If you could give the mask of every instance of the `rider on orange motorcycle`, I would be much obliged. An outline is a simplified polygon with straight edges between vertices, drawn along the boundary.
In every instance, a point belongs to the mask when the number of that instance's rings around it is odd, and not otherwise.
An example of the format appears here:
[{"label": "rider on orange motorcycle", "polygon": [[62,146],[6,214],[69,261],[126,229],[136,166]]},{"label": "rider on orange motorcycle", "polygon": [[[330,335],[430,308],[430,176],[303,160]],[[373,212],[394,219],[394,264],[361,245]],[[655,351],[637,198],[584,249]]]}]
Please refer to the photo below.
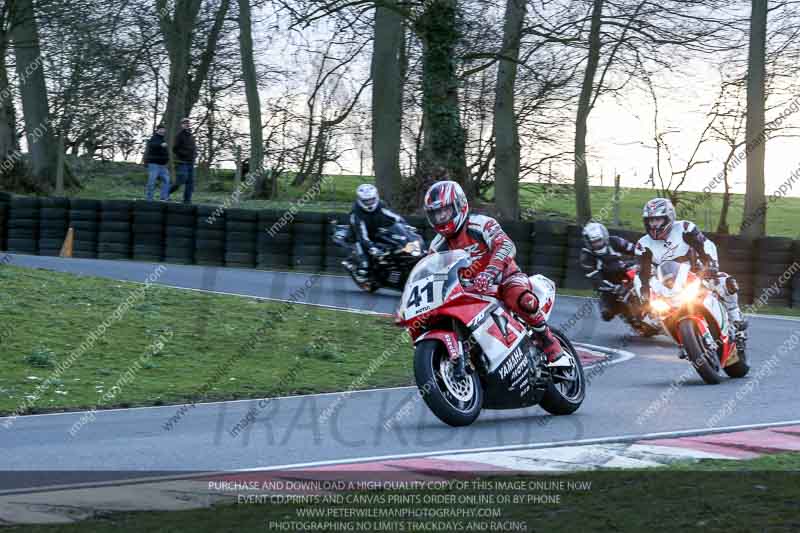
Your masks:
[{"label": "rider on orange motorcycle", "polygon": [[438,234],[430,244],[430,253],[443,252],[460,248],[471,254],[472,265],[461,273],[464,286],[484,294],[492,284],[498,283],[498,295],[508,308],[521,317],[534,331],[534,340],[547,357],[549,366],[570,366],[569,358],[547,324],[538,300],[534,294],[529,277],[520,270],[515,261],[516,247],[494,218],[470,213],[467,198],[461,186],[453,181],[438,181],[430,187],[424,198],[424,209],[428,221]]}]

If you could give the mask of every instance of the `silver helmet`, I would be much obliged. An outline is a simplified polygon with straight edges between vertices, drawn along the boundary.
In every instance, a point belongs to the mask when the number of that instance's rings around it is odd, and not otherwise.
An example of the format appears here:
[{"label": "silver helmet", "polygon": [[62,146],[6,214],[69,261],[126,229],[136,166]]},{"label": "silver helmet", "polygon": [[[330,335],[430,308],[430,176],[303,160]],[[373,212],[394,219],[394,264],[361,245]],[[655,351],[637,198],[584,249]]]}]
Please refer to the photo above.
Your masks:
[{"label": "silver helmet", "polygon": [[587,249],[595,253],[603,254],[607,252],[609,241],[609,233],[607,229],[603,224],[595,222],[590,222],[583,228],[582,235],[584,244]]},{"label": "silver helmet", "polygon": [[378,190],[373,184],[362,184],[357,188],[356,193],[357,198],[356,201],[361,208],[368,212],[372,212],[377,208],[380,201]]},{"label": "silver helmet", "polygon": [[648,202],[644,207],[643,214],[643,220],[645,231],[650,237],[656,240],[664,240],[671,230],[676,218],[675,208],[669,199],[661,198],[654,198]]}]

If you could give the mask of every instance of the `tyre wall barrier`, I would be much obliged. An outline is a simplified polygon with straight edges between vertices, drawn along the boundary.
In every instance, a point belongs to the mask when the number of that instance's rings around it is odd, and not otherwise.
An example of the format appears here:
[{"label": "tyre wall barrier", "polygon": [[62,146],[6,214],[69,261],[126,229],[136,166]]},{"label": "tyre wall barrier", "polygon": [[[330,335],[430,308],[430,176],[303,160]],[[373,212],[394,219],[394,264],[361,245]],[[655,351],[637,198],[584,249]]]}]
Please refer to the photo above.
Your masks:
[{"label": "tyre wall barrier", "polygon": [[164,240],[164,262],[176,264],[194,264],[194,257],[196,246],[197,206],[179,203],[167,203],[165,213]]},{"label": "tyre wall barrier", "polygon": [[[792,292],[792,307],[800,307],[800,272],[796,272],[793,277],[791,282]],[[795,241],[793,244],[793,256],[794,264],[800,264],[800,241]]]},{"label": "tyre wall barrier", "polygon": [[[69,227],[74,230],[73,256],[82,258],[131,259],[143,261],[269,269],[291,269],[344,273],[341,263],[349,253],[331,242],[332,223],[345,224],[349,222],[347,214],[238,209],[212,205],[190,205],[162,202],[24,197],[0,192],[0,249],[23,254],[58,255]],[[768,237],[753,241],[739,237],[707,233],[708,237],[718,245],[721,269],[738,279],[741,304],[774,305],[800,307],[800,242],[785,238]],[[517,263],[524,272],[544,274],[562,288],[591,289],[579,264],[582,243],[580,226],[551,221],[500,223],[517,246]],[[408,222],[419,229],[428,244],[435,235],[423,216],[408,216]],[[642,235],[638,232],[611,230],[613,234],[635,242]]]},{"label": "tyre wall barrier", "polygon": [[7,220],[9,208],[9,203],[11,199],[11,195],[8,193],[0,192],[0,250],[5,250],[7,246],[6,239],[8,231],[7,228]]},{"label": "tyre wall barrier", "polygon": [[54,256],[58,256],[62,246],[68,230],[69,224],[69,200],[66,198],[52,198],[41,198],[40,203],[39,236],[38,246],[39,250],[39,255]]},{"label": "tyre wall barrier", "polygon": [[140,261],[161,261],[164,257],[164,247],[165,211],[166,207],[163,203],[142,201],[136,201],[133,206],[132,213],[132,259]]},{"label": "tyre wall barrier", "polygon": [[84,199],[70,199],[69,226],[73,228],[74,235],[73,250],[73,256],[79,258],[97,258],[98,246],[99,222],[100,208],[101,202],[96,200]]},{"label": "tyre wall barrier", "polygon": [[274,210],[258,211],[257,267],[264,269],[288,269],[293,265],[292,257],[293,239],[292,224],[288,217],[284,218],[286,212]]},{"label": "tyre wall barrier", "polygon": [[255,268],[257,256],[258,212],[256,211],[236,208],[227,210],[226,215],[225,266],[251,268]]},{"label": "tyre wall barrier", "polygon": [[40,199],[28,197],[13,197],[8,206],[7,237],[7,248],[9,252],[37,255],[38,251],[40,211]]},{"label": "tyre wall barrier", "polygon": [[224,266],[225,262],[226,230],[226,211],[218,206],[199,205],[196,210],[194,249],[194,264],[209,266]]}]

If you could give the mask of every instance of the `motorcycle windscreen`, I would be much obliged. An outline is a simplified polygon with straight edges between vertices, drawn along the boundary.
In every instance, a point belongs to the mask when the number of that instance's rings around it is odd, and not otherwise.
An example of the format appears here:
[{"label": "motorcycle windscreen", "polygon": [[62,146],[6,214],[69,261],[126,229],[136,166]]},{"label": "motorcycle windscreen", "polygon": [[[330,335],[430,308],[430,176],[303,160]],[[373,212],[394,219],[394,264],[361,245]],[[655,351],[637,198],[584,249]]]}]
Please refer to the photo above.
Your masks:
[{"label": "motorcycle windscreen", "polygon": [[406,321],[411,320],[442,305],[447,296],[456,284],[460,282],[458,278],[458,269],[469,267],[469,254],[461,249],[442,253],[431,254],[419,261],[410,274],[402,295],[399,311],[400,316]]}]

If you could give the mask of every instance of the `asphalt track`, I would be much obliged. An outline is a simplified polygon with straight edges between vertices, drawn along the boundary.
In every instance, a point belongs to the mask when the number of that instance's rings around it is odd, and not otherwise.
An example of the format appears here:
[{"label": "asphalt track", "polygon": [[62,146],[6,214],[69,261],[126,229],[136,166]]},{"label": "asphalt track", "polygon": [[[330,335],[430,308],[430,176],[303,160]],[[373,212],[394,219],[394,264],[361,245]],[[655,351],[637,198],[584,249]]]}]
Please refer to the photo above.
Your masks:
[{"label": "asphalt track", "polygon": [[[0,471],[21,471],[13,486],[47,484],[59,479],[58,472],[95,471],[94,479],[119,477],[144,472],[178,472],[287,467],[297,465],[322,465],[365,458],[416,456],[431,453],[500,448],[708,429],[722,427],[797,420],[797,385],[800,374],[800,321],[776,317],[750,317],[750,345],[751,375],[741,380],[726,380],[718,386],[705,386],[687,363],[678,359],[674,344],[666,338],[640,339],[631,335],[622,321],[601,322],[593,299],[559,296],[551,322],[564,328],[573,340],[634,353],[635,358],[612,365],[601,364],[587,373],[590,381],[586,400],[576,415],[554,418],[538,408],[508,411],[485,411],[472,427],[455,429],[443,425],[427,409],[412,388],[404,388],[283,398],[267,401],[252,400],[203,404],[187,408],[170,430],[166,423],[180,412],[177,406],[102,411],[73,438],[68,431],[83,414],[65,413],[17,417],[8,429],[0,417]],[[168,265],[157,283],[184,288],[239,294],[375,312],[392,312],[397,305],[397,293],[362,294],[346,277]],[[10,264],[142,282],[158,265],[146,263],[82,260],[14,255]],[[231,430],[254,408],[255,421],[234,437]],[[11,488],[7,479],[2,480],[0,490]]]}]

